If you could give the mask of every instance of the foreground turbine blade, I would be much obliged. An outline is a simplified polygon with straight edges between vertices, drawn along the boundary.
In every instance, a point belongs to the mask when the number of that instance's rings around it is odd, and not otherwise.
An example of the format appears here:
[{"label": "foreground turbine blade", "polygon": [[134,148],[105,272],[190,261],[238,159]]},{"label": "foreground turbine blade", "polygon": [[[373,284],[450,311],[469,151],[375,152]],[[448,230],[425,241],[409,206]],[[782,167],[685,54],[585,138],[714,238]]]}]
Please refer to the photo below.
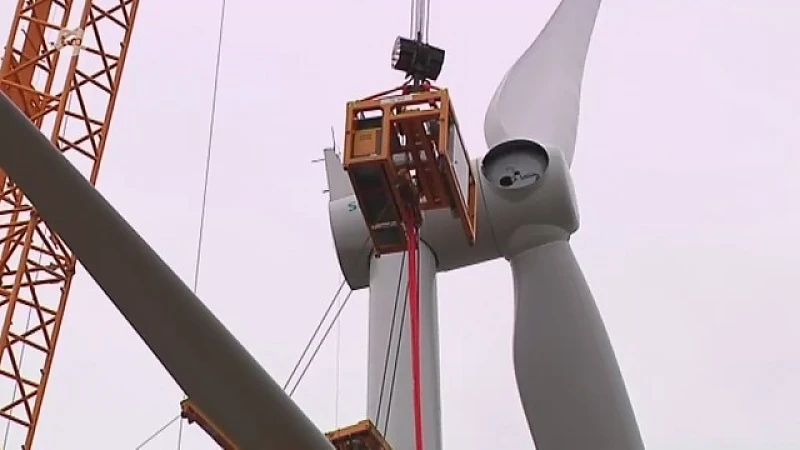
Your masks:
[{"label": "foreground turbine blade", "polygon": [[590,39],[601,2],[600,0],[563,0],[541,33],[505,76],[496,91],[487,110],[484,127],[486,142],[490,150],[499,144],[515,139],[527,139],[548,148],[555,148],[562,151],[569,166],[572,162],[577,133],[581,85]]},{"label": "foreground turbine blade", "polygon": [[523,406],[538,450],[640,450],[644,447],[613,349],[593,297],[568,242],[558,241],[528,250],[511,259],[515,295],[514,357],[516,376]]},{"label": "foreground turbine blade", "polygon": [[194,403],[243,450],[333,450],[332,445],[243,347],[153,250],[119,214],[16,108],[5,96],[0,95],[0,165],[25,193],[41,215],[76,254],[82,264]]}]

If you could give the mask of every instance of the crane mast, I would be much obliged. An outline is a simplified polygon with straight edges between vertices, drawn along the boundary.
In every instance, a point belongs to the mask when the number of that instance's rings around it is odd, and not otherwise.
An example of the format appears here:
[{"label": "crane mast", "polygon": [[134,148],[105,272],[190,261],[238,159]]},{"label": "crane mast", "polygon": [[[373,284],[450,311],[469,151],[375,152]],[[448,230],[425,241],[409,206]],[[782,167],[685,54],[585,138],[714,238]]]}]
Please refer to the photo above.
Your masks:
[{"label": "crane mast", "polygon": [[[97,179],[139,2],[135,0],[18,0],[0,68],[0,89],[94,185]],[[4,447],[31,450],[76,264],[76,258],[59,237],[39,216],[23,192],[0,169],[0,395],[10,396],[0,399],[0,415],[10,422],[10,442]],[[80,19],[70,29],[70,17],[78,14]]]}]

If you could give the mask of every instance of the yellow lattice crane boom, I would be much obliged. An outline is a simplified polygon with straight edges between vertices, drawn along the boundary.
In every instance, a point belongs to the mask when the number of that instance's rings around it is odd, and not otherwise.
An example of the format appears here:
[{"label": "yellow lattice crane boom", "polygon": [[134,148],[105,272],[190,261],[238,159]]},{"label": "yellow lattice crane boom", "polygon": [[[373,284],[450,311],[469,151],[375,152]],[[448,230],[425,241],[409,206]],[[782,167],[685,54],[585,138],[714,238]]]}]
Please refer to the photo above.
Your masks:
[{"label": "yellow lattice crane boom", "polygon": [[[97,179],[138,6],[139,0],[18,0],[0,68],[0,88],[77,168],[94,184]],[[19,436],[20,444],[5,447],[31,450],[76,263],[75,257],[55,233],[41,219],[23,193],[0,170],[0,394],[13,391],[11,399],[0,398],[0,415],[11,422],[11,435]]]}]

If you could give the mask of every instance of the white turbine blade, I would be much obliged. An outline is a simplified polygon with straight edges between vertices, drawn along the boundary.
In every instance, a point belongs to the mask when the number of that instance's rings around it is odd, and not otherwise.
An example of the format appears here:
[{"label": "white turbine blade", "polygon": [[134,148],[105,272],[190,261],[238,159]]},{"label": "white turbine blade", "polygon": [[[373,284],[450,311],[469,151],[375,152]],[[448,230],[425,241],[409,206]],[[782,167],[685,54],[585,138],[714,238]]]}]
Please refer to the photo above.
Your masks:
[{"label": "white turbine blade", "polygon": [[286,450],[290,449],[333,450],[331,444],[246,350],[122,217],[50,143],[4,95],[0,95],[0,166],[26,194],[37,210],[74,252],[82,264],[193,402],[242,449]]},{"label": "white turbine blade", "polygon": [[338,200],[347,197],[352,196],[354,193],[350,180],[333,148],[324,149],[324,159],[329,195],[331,201]]},{"label": "white turbine blade", "polygon": [[489,149],[509,140],[520,139],[530,140],[548,148],[555,148],[563,152],[567,163],[571,165],[574,153],[578,122],[581,85],[590,39],[601,2],[600,0],[563,0],[539,36],[507,73],[497,89],[489,105],[485,118],[485,137]]},{"label": "white turbine blade", "polygon": [[568,242],[558,241],[528,250],[511,259],[515,293],[514,358],[516,377],[523,406],[538,450],[643,450],[644,447],[612,346],[592,295]]}]

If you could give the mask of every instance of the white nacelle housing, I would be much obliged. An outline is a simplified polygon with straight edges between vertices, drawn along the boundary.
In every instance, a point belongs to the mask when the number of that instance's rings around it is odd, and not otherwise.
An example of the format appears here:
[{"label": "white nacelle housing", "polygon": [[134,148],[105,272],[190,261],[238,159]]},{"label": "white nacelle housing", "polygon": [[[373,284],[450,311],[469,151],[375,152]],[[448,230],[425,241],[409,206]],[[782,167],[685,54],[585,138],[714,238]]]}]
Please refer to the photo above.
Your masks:
[{"label": "white nacelle housing", "polygon": [[[509,258],[529,248],[557,240],[565,240],[578,229],[579,221],[574,192],[566,161],[560,151],[543,147],[528,140],[512,140],[496,146],[483,158],[472,161],[473,169],[478,176],[477,236],[475,245],[469,245],[458,220],[448,211],[433,211],[425,213],[420,237],[433,251],[436,256],[438,271],[447,271],[502,257]],[[371,250],[368,231],[349,183],[346,191],[334,192],[331,184],[330,216],[332,232],[341,268],[348,283],[353,290],[368,287]],[[329,180],[347,180],[338,158],[332,150],[327,150],[326,157]]]}]

